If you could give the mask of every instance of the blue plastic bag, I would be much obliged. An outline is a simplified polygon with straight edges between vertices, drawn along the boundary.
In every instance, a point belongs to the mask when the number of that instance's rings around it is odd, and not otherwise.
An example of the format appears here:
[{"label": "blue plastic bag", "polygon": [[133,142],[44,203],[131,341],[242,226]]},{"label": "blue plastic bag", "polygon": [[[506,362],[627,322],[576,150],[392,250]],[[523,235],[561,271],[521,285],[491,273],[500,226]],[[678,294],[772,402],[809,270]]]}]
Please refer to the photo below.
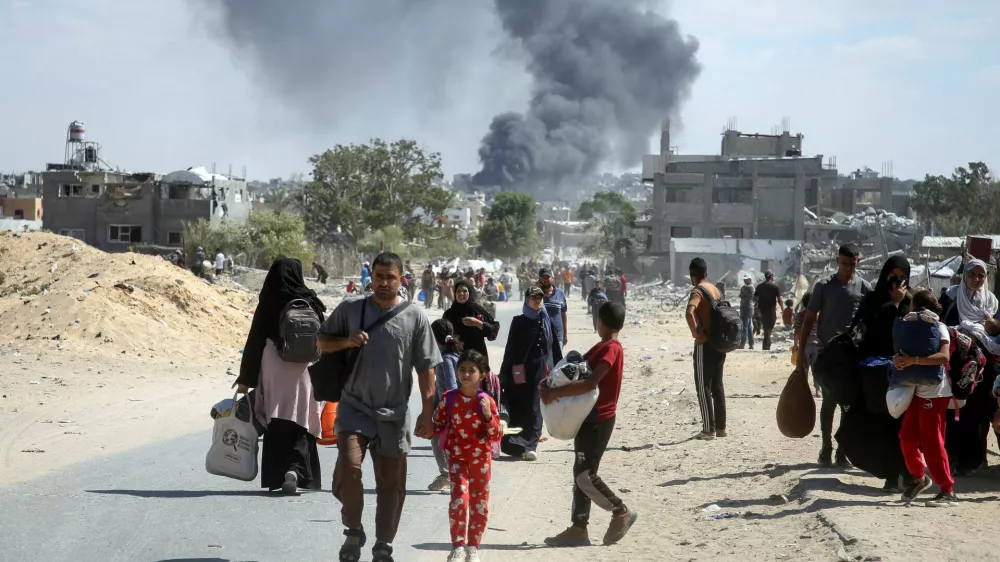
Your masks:
[{"label": "blue plastic bag", "polygon": [[426,291],[422,290],[418,293],[417,298],[419,302],[424,302],[426,301],[426,297],[425,292]]}]

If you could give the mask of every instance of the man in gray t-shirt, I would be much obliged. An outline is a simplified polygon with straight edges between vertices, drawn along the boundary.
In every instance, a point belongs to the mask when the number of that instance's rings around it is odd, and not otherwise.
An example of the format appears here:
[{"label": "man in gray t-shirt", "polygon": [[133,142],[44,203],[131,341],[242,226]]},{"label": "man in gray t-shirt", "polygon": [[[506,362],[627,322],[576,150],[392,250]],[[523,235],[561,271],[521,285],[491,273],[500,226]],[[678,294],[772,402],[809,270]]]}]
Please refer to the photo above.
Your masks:
[{"label": "man in gray t-shirt", "polygon": [[[863,297],[872,290],[871,285],[856,275],[857,264],[860,260],[858,247],[852,244],[844,244],[839,251],[837,261],[838,269],[837,273],[816,283],[813,290],[800,332],[799,349],[805,350],[813,327],[817,325],[817,337],[820,350],[835,336],[849,327]],[[820,417],[822,445],[818,463],[824,466],[833,465],[832,427],[834,414],[837,406],[836,400],[824,388]],[[798,353],[796,373],[805,374],[807,353]],[[838,449],[836,457],[836,464],[844,469],[851,466],[845,454]]]},{"label": "man in gray t-shirt", "polygon": [[[338,457],[333,479],[333,494],[342,504],[342,518],[347,539],[341,552],[349,552],[354,559],[360,559],[360,545],[365,537],[362,525],[364,494],[362,479],[362,465],[366,452],[372,458],[376,481],[376,541],[372,550],[375,559],[384,559],[392,553],[391,544],[397,532],[406,492],[407,457],[410,447],[410,415],[408,405],[413,385],[413,372],[417,371],[423,409],[417,421],[416,436],[429,439],[433,437],[433,416],[435,388],[435,367],[443,361],[423,310],[408,305],[398,294],[402,273],[402,262],[396,254],[382,253],[373,260],[372,274],[373,294],[368,298],[346,300],[338,306],[324,324],[321,332],[320,347],[324,352],[338,352],[351,348],[360,348],[354,372],[345,383],[338,407],[335,429],[338,437]],[[396,312],[394,316],[375,328],[370,328],[380,317]]]},{"label": "man in gray t-shirt", "polygon": [[743,284],[740,288],[739,296],[740,300],[740,314],[742,326],[740,350],[744,348],[748,342],[750,350],[754,348],[753,318],[754,314],[754,300],[755,288],[752,283],[752,277],[748,274],[743,274]]}]

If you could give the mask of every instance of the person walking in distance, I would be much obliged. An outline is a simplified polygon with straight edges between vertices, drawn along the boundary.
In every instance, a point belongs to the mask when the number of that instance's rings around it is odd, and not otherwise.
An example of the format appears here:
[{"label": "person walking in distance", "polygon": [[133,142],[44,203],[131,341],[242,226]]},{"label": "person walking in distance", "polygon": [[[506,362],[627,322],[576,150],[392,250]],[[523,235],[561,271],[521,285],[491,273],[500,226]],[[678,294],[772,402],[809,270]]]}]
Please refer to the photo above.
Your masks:
[{"label": "person walking in distance", "polygon": [[555,358],[555,363],[559,362],[563,356],[562,350],[568,343],[568,327],[566,294],[556,286],[550,269],[544,268],[539,271],[539,281],[538,286],[543,290],[545,307],[555,332],[554,336],[560,351]]},{"label": "person walking in distance", "polygon": [[[837,260],[838,271],[828,278],[818,280],[812,291],[808,308],[802,320],[798,345],[799,350],[806,350],[814,325],[816,330],[817,357],[825,345],[837,334],[849,328],[862,298],[873,289],[868,282],[856,275],[857,264],[860,260],[860,251],[855,244],[845,244],[839,248]],[[834,414],[837,407],[836,397],[823,388],[820,418],[822,445],[818,461],[821,466],[831,466],[833,453],[832,439]],[[797,357],[796,373],[804,373],[808,367],[807,353],[799,353]],[[836,456],[836,465],[842,468],[851,467],[846,455],[838,449]]]},{"label": "person walking in distance", "polygon": [[771,342],[771,335],[777,320],[777,311],[782,308],[780,288],[773,282],[774,276],[772,272],[768,271],[765,274],[765,281],[757,286],[754,295],[754,305],[760,310],[763,332],[763,338],[762,349],[766,351],[770,350]]},{"label": "person walking in distance", "polygon": [[739,295],[740,301],[740,314],[742,325],[740,349],[744,349],[748,343],[751,351],[754,347],[753,320],[754,310],[754,297],[755,289],[752,284],[752,277],[748,274],[744,274],[743,279],[743,286],[741,286]]},{"label": "person walking in distance", "polygon": [[[399,297],[399,289],[403,268],[400,256],[383,252],[372,261],[373,293],[370,297],[346,300],[337,307],[323,326],[319,341],[320,350],[327,353],[360,347],[352,375],[345,381],[338,408],[335,429],[338,436],[338,455],[333,480],[333,494],[342,504],[341,513],[347,539],[340,551],[340,561],[357,562],[366,540],[362,519],[365,496],[362,480],[362,464],[366,454],[373,460],[376,487],[375,543],[372,552],[374,562],[394,562],[392,544],[397,532],[406,494],[407,457],[411,444],[409,402],[414,378],[418,379],[422,410],[417,420],[415,435],[427,439],[432,438],[435,389],[435,367],[443,361],[426,314]],[[376,328],[368,328],[384,316],[383,321]]]},{"label": "person walking in distance", "polygon": [[712,328],[712,315],[713,301],[718,301],[721,296],[717,288],[707,280],[708,270],[705,260],[701,258],[694,258],[689,265],[690,281],[694,287],[690,294],[686,314],[687,324],[695,341],[693,358],[696,389],[703,423],[701,432],[697,437],[704,440],[710,440],[716,437],[726,437],[726,408],[723,381],[723,371],[726,355],[709,345],[709,335]]}]

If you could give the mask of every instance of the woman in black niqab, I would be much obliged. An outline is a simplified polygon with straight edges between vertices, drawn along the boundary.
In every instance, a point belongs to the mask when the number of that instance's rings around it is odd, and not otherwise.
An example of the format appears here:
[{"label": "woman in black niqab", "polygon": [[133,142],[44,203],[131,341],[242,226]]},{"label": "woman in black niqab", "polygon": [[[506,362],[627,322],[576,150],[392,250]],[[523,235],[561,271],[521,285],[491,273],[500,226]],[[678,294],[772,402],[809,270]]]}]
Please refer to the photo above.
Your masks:
[{"label": "woman in black niqab", "polygon": [[[487,310],[477,303],[477,291],[472,282],[465,280],[455,282],[455,297],[449,309],[444,312],[443,317],[451,322],[465,349],[473,349],[484,355],[488,360],[489,356],[486,341],[495,341],[499,332],[500,325]],[[462,287],[468,292],[468,299],[464,302],[460,302],[458,296]]]},{"label": "woman in black niqab", "polygon": [[[888,365],[875,366],[859,366],[856,372],[849,375],[856,378],[859,384],[847,385],[857,390],[847,400],[849,407],[842,411],[841,425],[836,434],[837,444],[854,466],[884,480],[883,490],[889,493],[900,492],[900,478],[904,486],[913,480],[903,460],[898,436],[902,420],[894,418],[888,413],[885,398],[888,387]],[[857,317],[863,329],[863,338],[859,346],[862,358],[891,358],[894,354],[892,328],[896,318],[903,316],[909,311],[909,296],[904,297],[898,305],[893,301],[893,283],[898,280],[908,283],[911,267],[903,256],[892,256],[884,264],[873,290],[864,297],[858,308]]]},{"label": "woman in black niqab", "polygon": [[261,460],[261,487],[291,493],[300,488],[318,489],[322,483],[316,441],[321,431],[320,416],[322,405],[314,399],[307,363],[291,363],[283,361],[277,351],[285,345],[280,335],[281,315],[288,303],[297,299],[306,300],[322,322],[326,308],[315,293],[305,285],[302,266],[298,260],[283,257],[272,263],[260,293],[259,300],[243,352],[239,376],[236,382],[242,389],[255,388],[253,415],[267,428],[264,437]]}]

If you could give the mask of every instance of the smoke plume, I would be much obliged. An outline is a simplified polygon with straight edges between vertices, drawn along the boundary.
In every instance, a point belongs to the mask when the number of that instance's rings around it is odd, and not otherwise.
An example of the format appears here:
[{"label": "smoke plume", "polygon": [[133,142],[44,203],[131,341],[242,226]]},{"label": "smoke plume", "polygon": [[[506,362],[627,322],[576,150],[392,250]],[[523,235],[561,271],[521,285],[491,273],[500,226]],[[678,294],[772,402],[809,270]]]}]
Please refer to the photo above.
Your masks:
[{"label": "smoke plume", "polygon": [[[681,35],[676,22],[646,8],[652,0],[316,0],[188,0],[195,5],[214,8],[220,37],[243,63],[248,63],[256,82],[302,116],[304,124],[320,132],[335,131],[339,138],[360,131],[351,141],[398,134],[416,136],[422,142],[464,153],[480,139],[480,169],[474,183],[524,189],[557,187],[561,181],[589,174],[603,165],[634,166],[648,149],[649,140],[663,119],[676,113],[700,71],[697,40]],[[531,90],[525,112],[496,114],[485,137],[476,129],[500,108],[516,109],[525,99],[511,100],[495,93],[526,73]]]},{"label": "smoke plume", "polygon": [[505,31],[522,47],[533,82],[533,93],[526,113],[505,113],[495,117],[479,151],[482,169],[474,178],[474,183],[526,189],[558,185],[562,181],[591,173],[603,164],[635,165],[648,149],[649,139],[664,119],[677,111],[701,70],[696,58],[698,41],[681,35],[676,22],[644,8],[644,0],[495,0],[495,6]]}]

